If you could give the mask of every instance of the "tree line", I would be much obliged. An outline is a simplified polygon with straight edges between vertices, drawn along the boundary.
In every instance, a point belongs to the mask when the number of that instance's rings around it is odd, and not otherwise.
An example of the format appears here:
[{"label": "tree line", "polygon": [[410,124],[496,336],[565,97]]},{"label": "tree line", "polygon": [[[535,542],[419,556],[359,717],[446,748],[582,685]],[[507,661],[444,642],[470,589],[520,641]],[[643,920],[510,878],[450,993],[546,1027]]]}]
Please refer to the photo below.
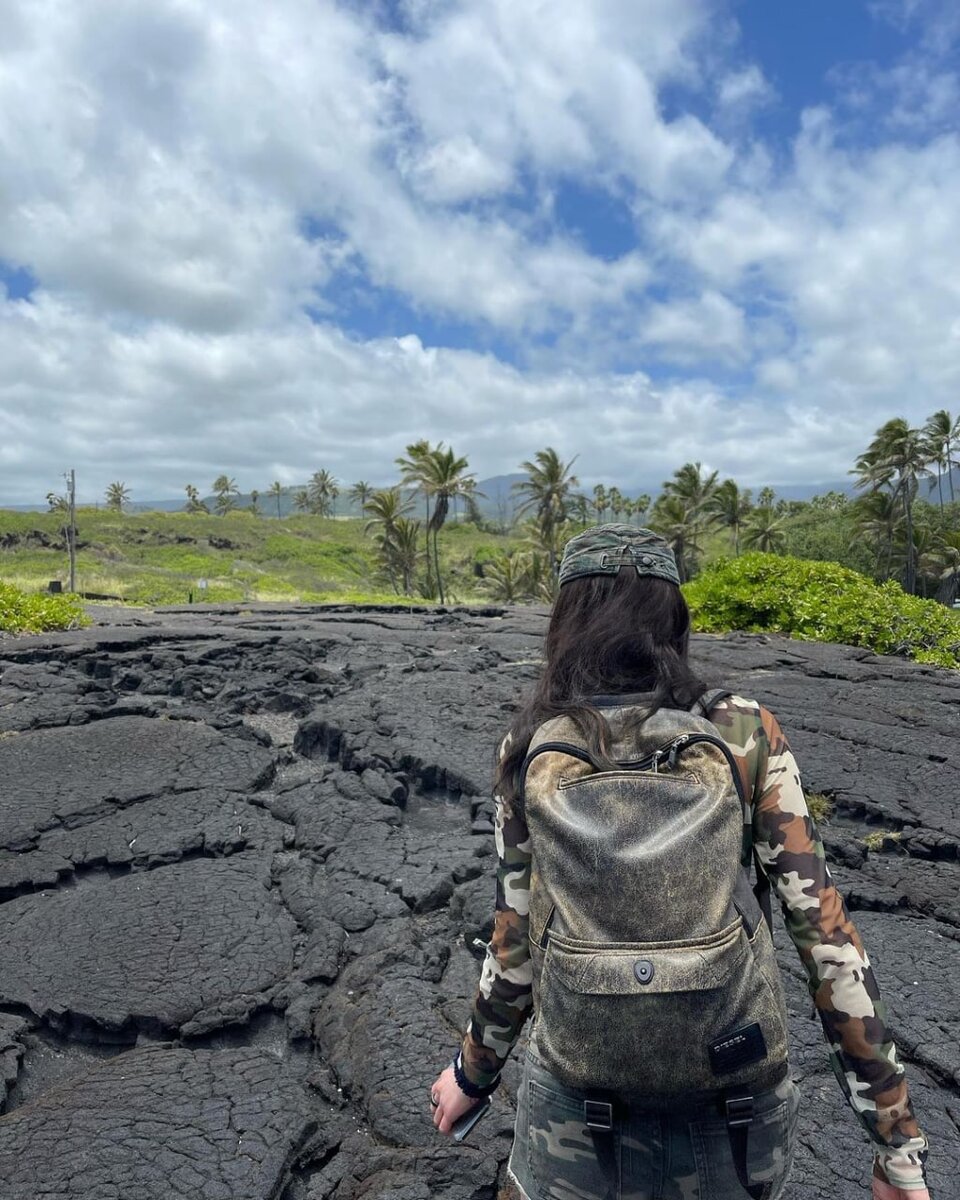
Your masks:
[{"label": "tree line", "polygon": [[[440,536],[450,516],[493,532],[513,532],[521,547],[480,564],[481,586],[494,598],[506,602],[533,599],[550,603],[555,593],[559,552],[564,540],[590,523],[610,520],[649,525],[667,539],[676,555],[681,578],[686,582],[699,572],[708,540],[716,553],[716,535],[725,533],[732,556],[747,550],[832,558],[867,570],[880,580],[897,579],[909,594],[933,594],[947,604],[956,600],[960,578],[960,521],[953,477],[960,453],[960,419],[941,409],[917,429],[900,417],[881,425],[851,471],[858,496],[852,501],[839,492],[805,501],[778,500],[770,487],[753,492],[691,461],[677,468],[654,501],[647,495],[626,498],[617,487],[596,486],[586,495],[573,471],[575,458],[565,462],[553,447],[544,448],[520,464],[525,477],[512,486],[516,502],[512,520],[496,526],[482,515],[476,481],[467,460],[442,442],[416,441],[395,460],[399,477],[394,485],[377,489],[362,479],[345,490],[347,498],[359,508],[383,578],[396,593],[446,601],[448,589],[441,565]],[[283,498],[290,493],[296,511],[327,517],[335,515],[342,484],[327,469],[315,471],[306,486],[290,490],[276,480],[263,493],[253,490],[245,509],[256,516],[274,510],[281,519]],[[213,482],[214,512],[223,515],[240,507],[240,491],[234,479],[223,474]],[[106,490],[106,507],[121,513],[131,497],[126,484],[115,480]],[[210,509],[193,484],[187,484],[185,512],[208,513]],[[926,480],[931,495],[935,482],[937,504],[922,499],[919,486]],[[66,501],[52,493],[46,498],[54,510]],[[833,530],[833,542],[824,542],[826,529]]]}]

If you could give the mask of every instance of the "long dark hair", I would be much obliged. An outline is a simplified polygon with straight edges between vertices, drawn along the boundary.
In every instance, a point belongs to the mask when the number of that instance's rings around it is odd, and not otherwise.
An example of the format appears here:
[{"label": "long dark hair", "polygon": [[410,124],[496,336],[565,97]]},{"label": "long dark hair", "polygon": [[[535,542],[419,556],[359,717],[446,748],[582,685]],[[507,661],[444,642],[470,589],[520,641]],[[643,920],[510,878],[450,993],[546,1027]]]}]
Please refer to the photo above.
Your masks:
[{"label": "long dark hair", "polygon": [[571,579],[562,586],[553,609],[544,645],[544,667],[537,684],[512,723],[507,751],[497,768],[495,787],[506,800],[517,803],[519,772],[533,734],[543,721],[563,714],[574,721],[598,760],[607,760],[610,730],[602,713],[591,701],[595,696],[644,692],[643,719],[662,707],[689,708],[707,688],[688,664],[690,614],[680,588],[666,579],[638,575],[633,566],[625,564],[616,575],[598,574]]}]

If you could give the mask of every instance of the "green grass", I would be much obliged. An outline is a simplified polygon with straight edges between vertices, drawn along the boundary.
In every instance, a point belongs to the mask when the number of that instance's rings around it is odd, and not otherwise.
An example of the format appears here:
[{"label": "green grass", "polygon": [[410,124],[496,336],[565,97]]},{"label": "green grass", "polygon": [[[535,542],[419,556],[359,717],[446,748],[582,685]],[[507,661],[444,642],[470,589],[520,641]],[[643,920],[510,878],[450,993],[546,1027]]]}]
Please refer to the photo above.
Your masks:
[{"label": "green grass", "polygon": [[[193,602],[288,601],[352,603],[424,603],[422,596],[399,597],[379,574],[372,539],[364,534],[364,522],[357,519],[326,519],[308,515],[292,515],[281,520],[238,512],[223,517],[160,512],[125,514],[83,508],[78,513],[77,588],[82,592],[116,596],[131,604],[154,605],[186,603],[192,592]],[[32,594],[46,589],[50,579],[67,583],[68,564],[60,514],[16,513],[0,509],[0,579]],[[487,603],[475,564],[515,548],[518,540],[489,534],[470,526],[448,524],[440,536],[441,565],[448,602]]]}]

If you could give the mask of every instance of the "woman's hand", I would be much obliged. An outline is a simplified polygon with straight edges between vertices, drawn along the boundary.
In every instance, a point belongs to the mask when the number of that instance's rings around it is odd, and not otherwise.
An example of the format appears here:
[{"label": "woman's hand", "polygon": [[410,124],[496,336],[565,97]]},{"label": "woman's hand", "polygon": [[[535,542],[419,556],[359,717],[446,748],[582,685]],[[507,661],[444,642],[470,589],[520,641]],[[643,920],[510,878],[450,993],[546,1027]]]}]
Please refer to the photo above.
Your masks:
[{"label": "woman's hand", "polygon": [[457,1084],[452,1065],[441,1073],[431,1087],[430,1096],[434,1124],[440,1133],[449,1134],[456,1121],[476,1105],[477,1101],[467,1096]]}]

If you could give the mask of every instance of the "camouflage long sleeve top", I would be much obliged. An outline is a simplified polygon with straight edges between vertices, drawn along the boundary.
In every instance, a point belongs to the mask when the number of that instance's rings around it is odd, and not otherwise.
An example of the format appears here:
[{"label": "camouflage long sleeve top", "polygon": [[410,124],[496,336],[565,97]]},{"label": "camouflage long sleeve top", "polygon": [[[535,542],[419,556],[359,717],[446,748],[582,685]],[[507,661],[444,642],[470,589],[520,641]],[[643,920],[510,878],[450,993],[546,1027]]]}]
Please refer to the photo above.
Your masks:
[{"label": "camouflage long sleeve top", "polygon": [[[830,875],[820,835],[808,811],[795,759],[775,717],[754,701],[732,696],[720,701],[710,714],[735,756],[749,801],[753,848],[781,902],[788,933],[798,950],[827,1040],[831,1062],[845,1096],[875,1146],[875,1174],[908,1191],[925,1187],[922,1165],[927,1143],[918,1127],[872,968],[855,926]],[[521,814],[497,794],[495,832],[498,861],[495,922],[462,1051],[462,1069],[469,1080],[479,1086],[494,1084],[532,1009],[532,972],[528,939],[531,842]]]}]

